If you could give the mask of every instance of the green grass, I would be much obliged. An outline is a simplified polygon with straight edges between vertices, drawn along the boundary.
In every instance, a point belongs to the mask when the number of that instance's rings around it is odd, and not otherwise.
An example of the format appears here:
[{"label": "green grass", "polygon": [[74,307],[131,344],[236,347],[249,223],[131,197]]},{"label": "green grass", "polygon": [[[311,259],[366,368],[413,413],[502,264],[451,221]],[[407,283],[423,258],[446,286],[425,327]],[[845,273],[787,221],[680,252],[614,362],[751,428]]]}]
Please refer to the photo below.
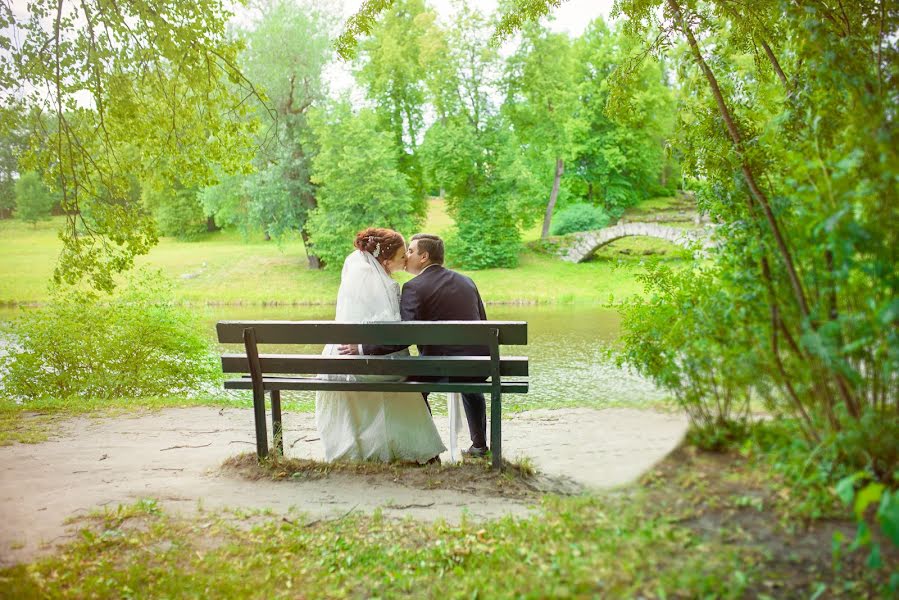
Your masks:
[{"label": "green grass", "polygon": [[[799,528],[779,523],[779,486],[737,454],[710,454],[680,449],[633,486],[609,494],[571,497],[544,496],[534,517],[455,523],[386,519],[378,509],[372,515],[351,511],[328,518],[314,518],[291,510],[283,516],[269,511],[199,511],[193,518],[167,514],[153,498],[83,517],[80,537],[53,556],[0,571],[0,596],[9,598],[202,597],[230,598],[321,597],[421,597],[425,598],[532,597],[686,598],[873,597],[883,592],[896,557],[886,555],[884,569],[865,569],[863,552],[834,560],[827,549],[834,533],[852,531],[852,522],[829,520]],[[301,493],[303,484],[288,479],[277,485],[293,485]]]},{"label": "green grass", "polygon": [[[148,255],[137,260],[137,264],[157,266],[175,282],[175,294],[180,301],[193,304],[285,304],[333,304],[339,282],[339,272],[309,270],[301,241],[267,242],[260,236],[247,239],[235,232],[214,232],[189,242],[164,237]],[[603,303],[620,300],[641,290],[634,275],[641,268],[642,250],[649,248],[672,249],[666,243],[654,240],[638,242],[639,251],[629,256],[620,254],[615,250],[630,247],[636,242],[622,239],[606,248],[592,262],[575,265],[523,248],[518,268],[465,272],[475,280],[486,303]],[[63,221],[61,216],[35,228],[17,221],[0,221],[0,303],[39,303],[47,298],[49,281],[62,244],[56,234]],[[424,230],[445,233],[451,224],[441,200],[431,200],[430,219]],[[524,233],[525,242],[540,238],[538,226]]]}]

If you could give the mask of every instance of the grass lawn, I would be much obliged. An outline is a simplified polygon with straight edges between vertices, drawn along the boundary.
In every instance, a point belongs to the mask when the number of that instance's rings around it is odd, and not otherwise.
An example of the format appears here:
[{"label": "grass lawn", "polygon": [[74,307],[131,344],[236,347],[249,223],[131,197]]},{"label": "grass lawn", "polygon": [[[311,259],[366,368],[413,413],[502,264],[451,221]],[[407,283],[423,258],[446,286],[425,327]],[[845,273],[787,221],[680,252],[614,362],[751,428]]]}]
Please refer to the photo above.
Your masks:
[{"label": "grass lawn", "polygon": [[[184,302],[197,304],[333,304],[339,283],[339,272],[309,270],[300,239],[277,243],[264,241],[261,236],[244,239],[238,232],[214,232],[187,242],[165,237],[147,256],[138,258],[137,264],[158,267],[175,282],[177,297]],[[574,265],[523,247],[518,268],[466,272],[474,279],[487,303],[599,303],[614,302],[641,291],[634,275],[641,267],[645,252],[666,252],[666,257],[677,259],[686,257],[682,251],[662,241],[628,238],[607,246],[590,262]],[[0,221],[0,303],[36,303],[46,299],[54,265],[61,247],[57,232],[63,221],[62,216],[34,227],[14,220]],[[431,200],[430,218],[425,230],[444,234],[452,224],[444,209],[443,201]],[[539,225],[523,233],[523,242],[539,239]]]},{"label": "grass lawn", "polygon": [[[378,511],[369,515],[351,512],[332,519],[312,519],[303,514],[236,511],[209,512],[201,508],[194,518],[166,514],[152,498],[81,518],[82,536],[51,557],[0,571],[0,596],[11,598],[166,597],[265,598],[379,597],[466,598],[488,597],[729,598],[853,598],[888,597],[887,581],[896,557],[891,550],[884,555],[884,567],[875,570],[864,567],[864,551],[838,557],[829,551],[835,533],[852,538],[853,523],[833,518],[801,524],[786,518],[792,499],[781,482],[740,453],[710,454],[683,447],[659,465],[638,484],[611,493],[570,497],[544,496],[535,517],[454,524],[388,519]],[[436,476],[450,467],[429,466]],[[281,485],[303,485],[285,477]],[[522,472],[504,477],[528,477]]]}]

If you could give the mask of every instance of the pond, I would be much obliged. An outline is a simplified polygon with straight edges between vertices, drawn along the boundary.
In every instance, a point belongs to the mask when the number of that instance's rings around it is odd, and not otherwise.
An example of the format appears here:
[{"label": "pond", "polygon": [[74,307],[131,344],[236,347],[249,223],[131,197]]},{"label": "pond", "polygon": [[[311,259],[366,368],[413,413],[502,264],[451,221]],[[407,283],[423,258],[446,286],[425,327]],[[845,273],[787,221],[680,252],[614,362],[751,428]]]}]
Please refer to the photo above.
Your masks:
[{"label": "pond", "polygon": [[[607,356],[607,350],[619,339],[620,319],[614,309],[592,306],[534,306],[491,305],[487,307],[488,318],[496,320],[528,321],[529,344],[525,347],[508,346],[501,349],[504,356],[523,355],[529,357],[531,390],[526,396],[512,395],[504,397],[504,405],[517,410],[545,407],[576,406],[637,405],[661,401],[666,395],[643,378],[627,369],[618,368]],[[329,306],[220,306],[216,307],[196,307],[198,326],[209,332],[210,339],[214,338],[214,323],[219,320],[331,320],[335,309]],[[12,318],[18,309],[0,309],[0,321]]]}]

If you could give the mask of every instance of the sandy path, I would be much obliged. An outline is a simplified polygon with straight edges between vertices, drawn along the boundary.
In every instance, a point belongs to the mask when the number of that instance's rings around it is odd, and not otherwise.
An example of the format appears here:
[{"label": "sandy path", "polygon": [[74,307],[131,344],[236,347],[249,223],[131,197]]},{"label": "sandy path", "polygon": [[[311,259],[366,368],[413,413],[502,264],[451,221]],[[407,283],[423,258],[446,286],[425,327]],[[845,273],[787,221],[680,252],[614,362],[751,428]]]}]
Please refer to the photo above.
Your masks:
[{"label": "sandy path", "polygon": [[[70,539],[77,526],[65,525],[66,518],[87,513],[99,507],[130,503],[142,497],[158,498],[169,511],[191,513],[199,507],[270,508],[281,513],[293,509],[315,516],[327,516],[354,510],[369,512],[380,506],[386,515],[457,521],[464,513],[478,519],[526,513],[531,509],[523,502],[450,490],[424,490],[337,474],[321,480],[280,482],[264,481],[252,482],[220,474],[219,468],[224,458],[254,449],[251,410],[191,408],[167,410],[130,418],[73,419],[63,424],[58,438],[36,445],[17,444],[0,449],[0,566],[27,561]],[[508,457],[527,456],[546,474],[568,477],[595,489],[627,484],[678,445],[687,427],[682,416],[630,409],[534,410],[504,419],[504,454]],[[285,414],[285,446],[290,457],[322,458],[322,452],[311,413]],[[438,427],[446,440],[446,418],[437,417]]]}]

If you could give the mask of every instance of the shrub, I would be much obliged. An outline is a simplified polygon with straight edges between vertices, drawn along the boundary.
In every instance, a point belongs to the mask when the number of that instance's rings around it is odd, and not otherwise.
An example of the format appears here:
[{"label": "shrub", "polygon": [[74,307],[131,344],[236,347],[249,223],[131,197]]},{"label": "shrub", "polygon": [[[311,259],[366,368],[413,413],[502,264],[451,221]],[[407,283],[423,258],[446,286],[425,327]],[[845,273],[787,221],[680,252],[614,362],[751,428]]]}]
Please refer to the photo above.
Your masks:
[{"label": "shrub", "polygon": [[743,328],[741,319],[745,306],[716,283],[716,274],[690,267],[678,272],[658,263],[650,263],[641,278],[653,296],[646,298],[633,298],[622,306],[623,347],[618,354],[618,363],[627,363],[659,386],[669,391],[688,414],[691,422],[691,441],[707,449],[723,449],[747,434],[746,422],[752,393],[766,399],[770,392],[758,382],[758,364],[741,352],[751,334]]},{"label": "shrub", "polygon": [[600,229],[608,225],[611,217],[601,208],[583,203],[578,203],[570,206],[558,212],[554,217],[551,229],[552,235],[563,235],[576,232]]},{"label": "shrub", "polygon": [[22,174],[15,184],[16,208],[16,216],[21,220],[36,226],[39,221],[45,221],[50,219],[54,200],[50,191],[44,184],[40,174],[30,171]]},{"label": "shrub", "polygon": [[507,206],[500,201],[495,203],[476,197],[470,197],[455,203],[465,218],[456,225],[446,237],[446,262],[449,267],[477,270],[493,268],[515,268],[518,263],[518,255],[521,248],[520,234]]},{"label": "shrub", "polygon": [[196,328],[191,314],[171,303],[169,288],[160,275],[142,272],[135,276],[116,294],[103,297],[70,288],[56,289],[47,305],[27,311],[9,325],[5,336],[12,341],[8,354],[0,359],[0,390],[5,395],[20,399],[80,397],[102,399],[117,397],[143,397],[195,392],[220,379],[220,372],[208,341]]}]

